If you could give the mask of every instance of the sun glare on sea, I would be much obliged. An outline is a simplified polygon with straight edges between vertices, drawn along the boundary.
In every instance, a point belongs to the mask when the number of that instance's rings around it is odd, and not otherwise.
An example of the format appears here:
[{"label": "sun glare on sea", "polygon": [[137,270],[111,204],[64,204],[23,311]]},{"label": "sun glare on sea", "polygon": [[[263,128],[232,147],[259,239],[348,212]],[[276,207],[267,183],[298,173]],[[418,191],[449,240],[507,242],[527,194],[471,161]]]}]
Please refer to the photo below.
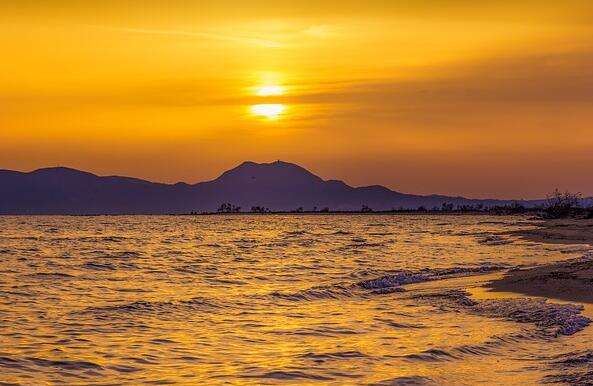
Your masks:
[{"label": "sun glare on sea", "polygon": [[282,104],[258,104],[256,105],[252,105],[250,109],[252,114],[256,116],[263,117],[272,120],[278,119],[286,109],[286,106]]}]

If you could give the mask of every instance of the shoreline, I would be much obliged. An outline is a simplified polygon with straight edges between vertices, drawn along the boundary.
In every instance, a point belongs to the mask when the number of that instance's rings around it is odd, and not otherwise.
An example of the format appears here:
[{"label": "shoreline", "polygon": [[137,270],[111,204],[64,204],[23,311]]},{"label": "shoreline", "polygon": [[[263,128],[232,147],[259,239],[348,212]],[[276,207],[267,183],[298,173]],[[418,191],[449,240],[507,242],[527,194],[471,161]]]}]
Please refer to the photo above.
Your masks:
[{"label": "shoreline", "polygon": [[540,220],[535,217],[537,213],[533,212],[523,213],[496,213],[480,211],[470,212],[472,211],[457,211],[453,212],[435,211],[419,211],[411,210],[409,211],[374,211],[370,212],[354,211],[339,211],[323,212],[319,211],[315,212],[311,211],[297,212],[254,212],[220,213],[216,212],[200,213],[121,213],[111,214],[107,213],[87,214],[45,214],[41,213],[31,214],[18,214],[0,213],[0,217],[123,217],[127,216],[134,217],[158,217],[163,216],[186,217],[231,216],[282,216],[286,215],[297,216],[321,216],[360,215],[364,216],[373,215],[396,216],[400,215],[407,216],[415,215],[422,216],[487,216],[503,217],[507,216],[518,217],[523,217],[528,220]]},{"label": "shoreline", "polygon": [[490,292],[510,292],[530,296],[535,296],[572,302],[593,304],[593,220],[581,220],[568,219],[564,220],[551,220],[536,224],[537,228],[518,231],[508,232],[525,240],[542,243],[574,245],[578,244],[587,245],[591,248],[581,257],[565,261],[539,265],[533,267],[512,269],[503,274],[501,278],[490,281],[483,286]]},{"label": "shoreline", "polygon": [[587,219],[559,219],[553,220],[533,219],[538,222],[533,223],[536,229],[530,229],[506,232],[508,234],[518,236],[525,240],[541,243],[560,244],[587,244],[593,248],[593,220]]}]

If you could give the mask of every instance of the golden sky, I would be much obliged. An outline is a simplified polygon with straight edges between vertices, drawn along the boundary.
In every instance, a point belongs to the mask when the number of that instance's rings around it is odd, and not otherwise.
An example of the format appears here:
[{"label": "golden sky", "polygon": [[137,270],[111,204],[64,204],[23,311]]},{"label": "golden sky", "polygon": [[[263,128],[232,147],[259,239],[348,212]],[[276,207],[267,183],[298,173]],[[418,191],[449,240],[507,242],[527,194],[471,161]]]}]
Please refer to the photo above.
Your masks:
[{"label": "golden sky", "polygon": [[325,178],[342,179],[353,185],[381,184],[403,192],[457,194],[474,197],[529,198],[542,196],[557,187],[593,195],[593,4],[587,0],[544,1],[394,0],[290,1],[244,0],[158,1],[24,0],[0,3],[0,168],[26,170],[61,164],[102,174],[127,175],[165,182],[195,182],[211,178],[245,160],[266,162],[278,159],[298,163]]}]

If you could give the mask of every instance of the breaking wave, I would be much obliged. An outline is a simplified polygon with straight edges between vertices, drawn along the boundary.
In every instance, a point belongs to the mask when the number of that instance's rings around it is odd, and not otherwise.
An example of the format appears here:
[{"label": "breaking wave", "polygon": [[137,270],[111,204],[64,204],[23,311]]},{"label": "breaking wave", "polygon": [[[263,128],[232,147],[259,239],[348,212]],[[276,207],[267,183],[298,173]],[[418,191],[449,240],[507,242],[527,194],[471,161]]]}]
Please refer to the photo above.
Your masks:
[{"label": "breaking wave", "polygon": [[582,330],[591,323],[590,319],[581,315],[582,305],[550,303],[544,300],[525,298],[519,298],[494,300],[490,299],[484,300],[475,300],[469,297],[467,292],[459,290],[446,291],[448,292],[430,294],[414,295],[414,299],[433,305],[445,310],[454,311],[463,311],[482,316],[504,319],[520,323],[530,323],[536,326],[539,332],[550,336],[571,335]]},{"label": "breaking wave", "polygon": [[375,278],[362,280],[354,283],[338,284],[333,285],[315,286],[307,289],[286,293],[275,291],[268,294],[272,297],[291,301],[310,301],[326,299],[336,299],[355,296],[363,296],[371,294],[377,295],[401,292],[405,292],[404,285],[431,281],[442,280],[449,278],[490,273],[506,269],[510,266],[499,264],[488,264],[470,267],[459,267],[398,271],[393,273]]},{"label": "breaking wave", "polygon": [[445,279],[454,277],[489,273],[509,268],[509,265],[495,264],[490,264],[471,267],[457,267],[438,269],[425,269],[414,271],[401,271],[393,274],[382,276],[378,278],[365,280],[358,282],[357,285],[363,288],[373,290],[399,286],[409,284]]}]

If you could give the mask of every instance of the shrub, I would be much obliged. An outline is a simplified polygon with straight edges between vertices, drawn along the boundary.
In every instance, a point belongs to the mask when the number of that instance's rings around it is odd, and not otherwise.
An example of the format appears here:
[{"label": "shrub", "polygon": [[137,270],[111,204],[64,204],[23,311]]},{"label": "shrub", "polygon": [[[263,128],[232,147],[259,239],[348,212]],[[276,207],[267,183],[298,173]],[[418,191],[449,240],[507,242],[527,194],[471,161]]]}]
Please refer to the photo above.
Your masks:
[{"label": "shrub", "polygon": [[572,217],[582,212],[580,205],[581,199],[581,193],[560,192],[557,188],[551,195],[547,197],[547,201],[543,213],[544,218],[550,219],[554,219]]}]

